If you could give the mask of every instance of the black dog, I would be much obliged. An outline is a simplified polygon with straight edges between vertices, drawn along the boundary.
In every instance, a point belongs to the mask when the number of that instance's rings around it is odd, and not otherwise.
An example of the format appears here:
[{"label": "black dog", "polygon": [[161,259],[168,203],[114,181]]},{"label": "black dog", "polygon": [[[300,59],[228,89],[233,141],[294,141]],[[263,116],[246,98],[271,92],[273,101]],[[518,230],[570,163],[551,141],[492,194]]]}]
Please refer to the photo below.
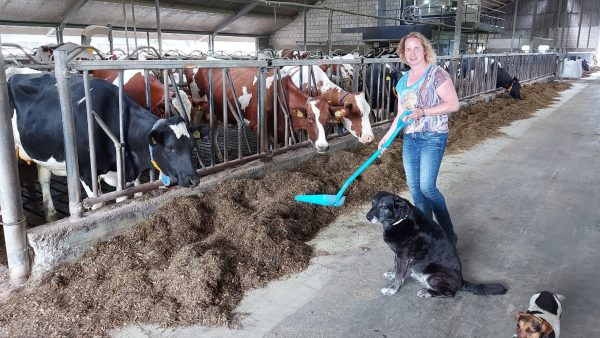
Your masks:
[{"label": "black dog", "polygon": [[411,276],[426,287],[416,294],[421,298],[440,297],[453,297],[458,290],[472,292],[479,295],[496,295],[505,294],[507,289],[499,284],[474,284],[463,279],[461,263],[456,250],[441,227],[409,202],[399,196],[386,192],[377,192],[372,201],[372,207],[365,217],[372,223],[381,223],[384,228],[383,238],[395,254],[395,271],[385,273],[384,277],[393,281],[391,285],[381,290],[382,294],[391,295],[397,293],[404,281],[407,271],[411,272]]}]

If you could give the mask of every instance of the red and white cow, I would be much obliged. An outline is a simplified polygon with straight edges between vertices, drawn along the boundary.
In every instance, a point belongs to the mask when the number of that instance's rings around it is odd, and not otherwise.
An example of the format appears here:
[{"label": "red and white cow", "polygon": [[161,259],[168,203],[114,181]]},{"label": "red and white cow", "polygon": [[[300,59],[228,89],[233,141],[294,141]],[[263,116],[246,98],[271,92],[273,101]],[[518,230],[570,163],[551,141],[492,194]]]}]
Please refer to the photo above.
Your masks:
[{"label": "red and white cow", "polygon": [[[124,92],[135,102],[142,107],[146,107],[145,84],[143,71],[137,70],[124,70]],[[164,100],[164,85],[151,74],[149,74],[150,106],[150,110],[161,118],[164,114],[165,107]],[[171,104],[178,112],[185,112],[189,122],[192,120],[192,103],[186,92],[180,89],[179,92],[183,106],[183,108],[176,96],[175,92],[170,91]],[[118,71],[114,70],[94,70],[92,76],[96,78],[102,79],[112,83],[118,86]]]},{"label": "red and white cow", "polygon": [[[354,93],[348,92],[331,81],[323,70],[319,66],[313,65],[312,70],[317,88],[315,88],[311,94],[326,99],[332,106],[344,106],[349,112],[340,118],[343,125],[352,135],[358,138],[361,143],[365,144],[373,141],[374,137],[369,118],[369,114],[371,109],[367,101],[363,92]],[[286,74],[290,75],[297,87],[307,90],[309,77],[309,70],[308,66],[302,67],[302,83],[300,83],[300,66],[287,66],[282,68],[282,75]]]},{"label": "red and white cow", "polygon": [[[326,139],[326,128],[329,124],[330,114],[330,106],[325,98],[311,98],[296,86],[288,75],[282,78],[281,83],[285,92],[292,126],[295,131],[302,129],[306,130],[309,138],[317,152],[324,152],[330,147]],[[230,73],[245,121],[253,131],[257,131],[258,123],[258,101],[257,68],[231,68]],[[267,74],[266,82],[267,96],[266,117],[268,134],[274,136],[274,106],[273,101],[274,89],[273,84],[275,78],[272,71]],[[200,97],[208,94],[208,68],[202,68],[195,74],[194,79],[198,87]],[[213,96],[217,103],[223,96],[222,86],[223,82],[222,72],[214,70],[212,80]],[[285,132],[285,117],[281,109],[277,109],[277,143],[283,143]],[[216,116],[222,117],[222,104],[214,104]],[[227,97],[230,102],[234,102],[232,89],[227,85]]]}]

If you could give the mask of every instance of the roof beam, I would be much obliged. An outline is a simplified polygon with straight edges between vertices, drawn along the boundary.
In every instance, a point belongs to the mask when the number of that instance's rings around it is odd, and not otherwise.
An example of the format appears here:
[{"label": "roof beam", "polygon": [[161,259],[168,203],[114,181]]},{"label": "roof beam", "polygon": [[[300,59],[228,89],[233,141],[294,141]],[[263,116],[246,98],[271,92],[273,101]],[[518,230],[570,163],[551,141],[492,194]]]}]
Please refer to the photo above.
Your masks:
[{"label": "roof beam", "polygon": [[487,2],[491,4],[493,4],[497,6],[506,6],[507,4],[507,3],[497,0],[484,0],[481,2]]},{"label": "roof beam", "polygon": [[[33,21],[24,23],[20,21],[0,20],[0,26],[12,26],[35,27],[56,27],[60,24],[56,22],[47,22]],[[188,34],[211,35],[213,32],[205,31],[186,30],[170,29],[163,29],[161,29],[161,33]],[[230,33],[222,33],[219,35],[225,36],[248,37],[268,37],[270,34],[252,34]],[[66,24],[65,28],[75,28],[84,29],[90,25],[78,24]],[[138,27],[137,32],[145,32],[156,33],[156,28],[142,28]],[[113,31],[123,31],[125,27],[112,25]]]},{"label": "roof beam", "polygon": [[216,35],[222,30],[246,14],[258,5],[258,3],[256,2],[252,2],[247,4],[241,9],[235,15],[216,27],[212,33],[213,36]]},{"label": "roof beam", "polygon": [[[236,12],[232,10],[219,9],[212,7],[202,6],[196,5],[174,4],[160,2],[160,9],[169,9],[199,12],[220,14],[232,16],[236,16]],[[267,13],[247,13],[246,16],[249,17],[267,19],[272,19],[274,15]],[[135,6],[151,7],[155,9],[155,2],[152,0],[140,0],[135,2]],[[104,2],[122,4],[122,0],[92,0],[99,2]],[[291,19],[291,16],[281,15],[276,15],[285,19]]]},{"label": "roof beam", "polygon": [[63,14],[62,20],[60,23],[60,27],[64,27],[79,11],[88,1],[89,0],[78,0],[76,4],[71,7],[68,12],[64,15]]}]

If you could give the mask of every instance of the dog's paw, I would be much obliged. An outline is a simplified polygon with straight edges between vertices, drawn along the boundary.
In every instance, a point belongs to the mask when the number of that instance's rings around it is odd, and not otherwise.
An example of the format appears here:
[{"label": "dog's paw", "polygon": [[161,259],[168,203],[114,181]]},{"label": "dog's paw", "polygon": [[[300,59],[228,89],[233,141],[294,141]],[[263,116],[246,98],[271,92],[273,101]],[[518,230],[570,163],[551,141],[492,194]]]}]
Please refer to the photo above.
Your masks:
[{"label": "dog's paw", "polygon": [[397,293],[397,290],[393,288],[387,287],[386,288],[382,288],[381,291],[384,295],[388,295],[389,296],[393,295]]},{"label": "dog's paw", "polygon": [[394,271],[388,271],[383,274],[383,277],[387,279],[388,280],[393,280],[395,279],[395,275],[396,275]]},{"label": "dog's paw", "polygon": [[426,289],[422,289],[417,292],[417,296],[421,298],[431,298],[432,296],[430,292]]}]

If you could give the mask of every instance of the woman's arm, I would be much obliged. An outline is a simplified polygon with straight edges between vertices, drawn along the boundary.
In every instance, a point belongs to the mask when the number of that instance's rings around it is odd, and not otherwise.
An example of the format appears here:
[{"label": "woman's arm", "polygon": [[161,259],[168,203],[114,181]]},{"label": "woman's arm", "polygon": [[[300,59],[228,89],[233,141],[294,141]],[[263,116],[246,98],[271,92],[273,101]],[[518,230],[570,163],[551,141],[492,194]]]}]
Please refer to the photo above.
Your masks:
[{"label": "woman's arm", "polygon": [[459,102],[457,94],[453,84],[451,80],[447,78],[436,90],[436,91],[440,98],[441,103],[436,106],[428,108],[423,109],[425,115],[441,115],[450,113],[458,111],[459,107]]},{"label": "woman's arm", "polygon": [[[395,130],[398,123],[398,121],[404,108],[400,105],[400,100],[398,100],[398,111],[399,113],[397,114],[385,135],[383,136],[378,145],[378,149],[382,148],[383,145],[393,133]],[[385,152],[385,150],[381,152]]]}]

